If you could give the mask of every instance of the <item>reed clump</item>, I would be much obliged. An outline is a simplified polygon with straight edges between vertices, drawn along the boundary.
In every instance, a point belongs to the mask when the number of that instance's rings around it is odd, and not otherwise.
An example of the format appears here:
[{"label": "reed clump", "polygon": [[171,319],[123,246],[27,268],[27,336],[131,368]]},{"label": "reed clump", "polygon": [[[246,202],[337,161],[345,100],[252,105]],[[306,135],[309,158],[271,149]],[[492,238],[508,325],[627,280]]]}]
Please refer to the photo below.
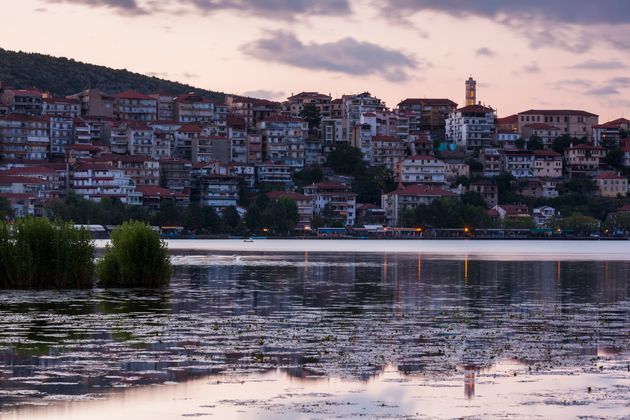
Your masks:
[{"label": "reed clump", "polygon": [[7,289],[65,289],[88,288],[93,287],[94,271],[94,248],[90,235],[86,230],[74,228],[71,224],[60,222],[52,222],[45,218],[36,218],[31,217],[18,220],[12,224],[0,223],[0,288]]},{"label": "reed clump", "polygon": [[158,233],[154,231],[146,224],[139,222],[127,222],[111,233],[111,244],[106,247],[104,257],[97,265],[97,273],[102,287],[145,287],[149,288],[162,286],[169,283],[171,275],[171,265],[166,245],[160,238]]}]

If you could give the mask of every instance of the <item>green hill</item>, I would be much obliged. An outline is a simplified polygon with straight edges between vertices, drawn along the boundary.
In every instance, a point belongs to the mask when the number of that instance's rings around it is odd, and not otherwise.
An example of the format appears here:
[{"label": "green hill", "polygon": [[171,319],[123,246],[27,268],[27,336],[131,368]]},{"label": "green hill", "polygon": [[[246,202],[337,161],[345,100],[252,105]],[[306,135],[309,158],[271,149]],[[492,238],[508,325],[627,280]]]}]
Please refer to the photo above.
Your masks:
[{"label": "green hill", "polygon": [[0,48],[0,81],[4,82],[9,86],[17,88],[27,88],[36,87],[42,90],[51,92],[55,95],[62,96],[74,94],[89,88],[96,88],[111,94],[133,89],[144,93],[167,92],[177,95],[194,91],[213,100],[224,101],[224,93],[200,89],[189,85],[131,72],[123,69],[119,70],[97,65],[89,64],[62,57],[54,57],[42,54],[9,51]]}]

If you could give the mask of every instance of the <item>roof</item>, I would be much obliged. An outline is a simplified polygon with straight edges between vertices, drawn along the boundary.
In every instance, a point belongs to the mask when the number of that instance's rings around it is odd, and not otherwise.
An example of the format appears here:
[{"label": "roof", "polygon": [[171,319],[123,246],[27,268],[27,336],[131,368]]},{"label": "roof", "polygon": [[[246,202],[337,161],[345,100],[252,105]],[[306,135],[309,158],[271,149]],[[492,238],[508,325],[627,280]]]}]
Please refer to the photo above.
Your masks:
[{"label": "roof", "polygon": [[423,196],[446,197],[453,197],[457,196],[457,194],[439,187],[428,185],[414,184],[396,190],[387,194],[388,195],[411,196]]},{"label": "roof", "polygon": [[390,142],[403,143],[403,141],[397,137],[393,136],[381,135],[377,135],[372,137],[372,141],[383,142]]},{"label": "roof", "polygon": [[104,163],[82,162],[80,163],[74,167],[74,172],[81,171],[107,171],[115,169],[110,165]]},{"label": "roof", "polygon": [[567,116],[572,115],[581,116],[598,117],[598,115],[590,113],[586,111],[580,110],[539,110],[531,109],[520,113],[517,115],[545,115],[549,116],[551,115],[555,116],[558,115]]},{"label": "roof", "polygon": [[405,158],[404,160],[440,160],[438,157],[429,155],[413,155],[415,156],[410,156]]},{"label": "roof", "polygon": [[412,105],[416,105],[420,104],[420,105],[443,106],[447,106],[456,107],[458,104],[449,99],[441,98],[407,98],[399,103],[397,107]]},{"label": "roof", "polygon": [[516,124],[518,121],[518,115],[514,114],[506,117],[498,118],[495,119],[495,124],[499,125],[510,124]]},{"label": "roof", "polygon": [[173,191],[169,189],[158,186],[146,185],[140,185],[135,187],[136,192],[142,193],[144,197],[145,196],[167,196],[165,197],[172,196],[170,197],[181,196],[181,197],[188,196],[184,193],[178,192]]},{"label": "roof", "polygon": [[613,172],[604,172],[596,177],[595,179],[600,180],[627,180],[627,178]]},{"label": "roof", "polygon": [[561,157],[561,154],[556,152],[552,150],[536,150],[533,152],[534,156],[541,156],[557,157]]},{"label": "roof", "polygon": [[330,181],[323,181],[321,182],[312,184],[304,188],[332,189],[340,189],[347,190],[348,186],[344,184]]},{"label": "roof", "polygon": [[114,95],[114,98],[119,99],[132,99],[149,100],[156,101],[156,98],[150,96],[139,92],[134,90],[128,90]]},{"label": "roof", "polygon": [[511,215],[518,215],[529,214],[529,210],[527,205],[521,204],[505,204],[496,206],[504,210],[508,216]]},{"label": "roof", "polygon": [[304,123],[305,121],[304,119],[277,115],[271,115],[265,118],[264,117],[263,122],[295,122]]},{"label": "roof", "polygon": [[6,171],[0,173],[0,175],[12,175],[16,176],[33,175],[44,175],[42,174],[54,175],[58,172],[50,168],[41,166],[29,166],[27,167],[15,167]]},{"label": "roof", "polygon": [[605,150],[604,148],[592,145],[590,144],[582,143],[574,146],[572,145],[568,148],[566,150],[580,149],[591,150],[600,150],[604,151]]},{"label": "roof", "polygon": [[630,125],[630,120],[624,118],[620,118],[615,120],[611,121],[598,125],[593,126],[593,128],[603,128],[618,129],[625,125]]},{"label": "roof", "polygon": [[310,201],[314,198],[295,192],[291,191],[272,191],[266,194],[268,198],[278,200],[276,199],[287,198],[297,201]]},{"label": "roof", "polygon": [[72,150],[83,151],[99,151],[102,149],[98,147],[91,144],[86,144],[76,143],[74,144],[66,147],[66,149]]},{"label": "roof", "polygon": [[47,182],[39,178],[14,175],[8,175],[0,174],[0,184],[6,185],[9,184],[43,184]]},{"label": "roof", "polygon": [[202,132],[203,128],[201,125],[195,124],[185,124],[176,130],[180,132],[193,133],[198,133]]},{"label": "roof", "polygon": [[490,113],[495,111],[491,108],[480,105],[470,105],[465,107],[457,109],[458,112],[467,113]]},{"label": "roof", "polygon": [[79,104],[79,100],[75,98],[57,97],[48,97],[50,98],[45,98],[42,100],[46,103],[60,103],[73,104],[77,105]]},{"label": "roof", "polygon": [[11,89],[7,89],[7,91],[11,92],[16,96],[38,96],[40,97],[44,94],[39,90],[34,88],[28,89],[17,89],[9,88]]}]

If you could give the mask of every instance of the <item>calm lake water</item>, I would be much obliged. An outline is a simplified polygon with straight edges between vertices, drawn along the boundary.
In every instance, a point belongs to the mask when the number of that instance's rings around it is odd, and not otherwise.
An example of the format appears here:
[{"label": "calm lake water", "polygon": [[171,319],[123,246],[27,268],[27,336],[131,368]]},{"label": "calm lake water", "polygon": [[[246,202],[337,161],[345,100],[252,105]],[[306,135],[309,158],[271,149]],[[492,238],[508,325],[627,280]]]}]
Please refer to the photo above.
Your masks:
[{"label": "calm lake water", "polygon": [[12,419],[105,419],[118,418],[159,419],[213,416],[217,418],[446,417],[476,416],[545,417],[564,418],[584,415],[622,417],[630,412],[630,241],[286,241],[262,240],[249,243],[234,241],[170,241],[175,269],[172,284],[163,290],[26,291],[0,292],[0,417]]}]

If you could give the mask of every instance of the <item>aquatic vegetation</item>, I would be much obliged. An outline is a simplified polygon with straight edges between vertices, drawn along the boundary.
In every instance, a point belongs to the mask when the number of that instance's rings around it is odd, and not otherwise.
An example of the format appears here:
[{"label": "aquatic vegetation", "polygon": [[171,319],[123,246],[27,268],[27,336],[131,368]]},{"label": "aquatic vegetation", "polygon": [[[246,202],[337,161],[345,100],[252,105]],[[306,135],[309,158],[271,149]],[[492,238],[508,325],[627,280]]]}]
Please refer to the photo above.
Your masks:
[{"label": "aquatic vegetation", "polygon": [[140,222],[127,222],[113,232],[111,236],[111,246],[107,246],[104,257],[97,265],[97,272],[101,285],[105,287],[159,287],[169,283],[171,275],[171,266],[167,248],[164,242],[160,240],[159,234],[151,229],[148,225]]},{"label": "aquatic vegetation", "polygon": [[13,224],[0,223],[0,288],[25,289],[38,289],[55,288],[59,289],[76,288],[88,288],[93,286],[94,262],[94,248],[89,233],[85,230],[75,228],[70,224],[59,222],[52,222],[44,218],[25,218],[17,221]]}]

